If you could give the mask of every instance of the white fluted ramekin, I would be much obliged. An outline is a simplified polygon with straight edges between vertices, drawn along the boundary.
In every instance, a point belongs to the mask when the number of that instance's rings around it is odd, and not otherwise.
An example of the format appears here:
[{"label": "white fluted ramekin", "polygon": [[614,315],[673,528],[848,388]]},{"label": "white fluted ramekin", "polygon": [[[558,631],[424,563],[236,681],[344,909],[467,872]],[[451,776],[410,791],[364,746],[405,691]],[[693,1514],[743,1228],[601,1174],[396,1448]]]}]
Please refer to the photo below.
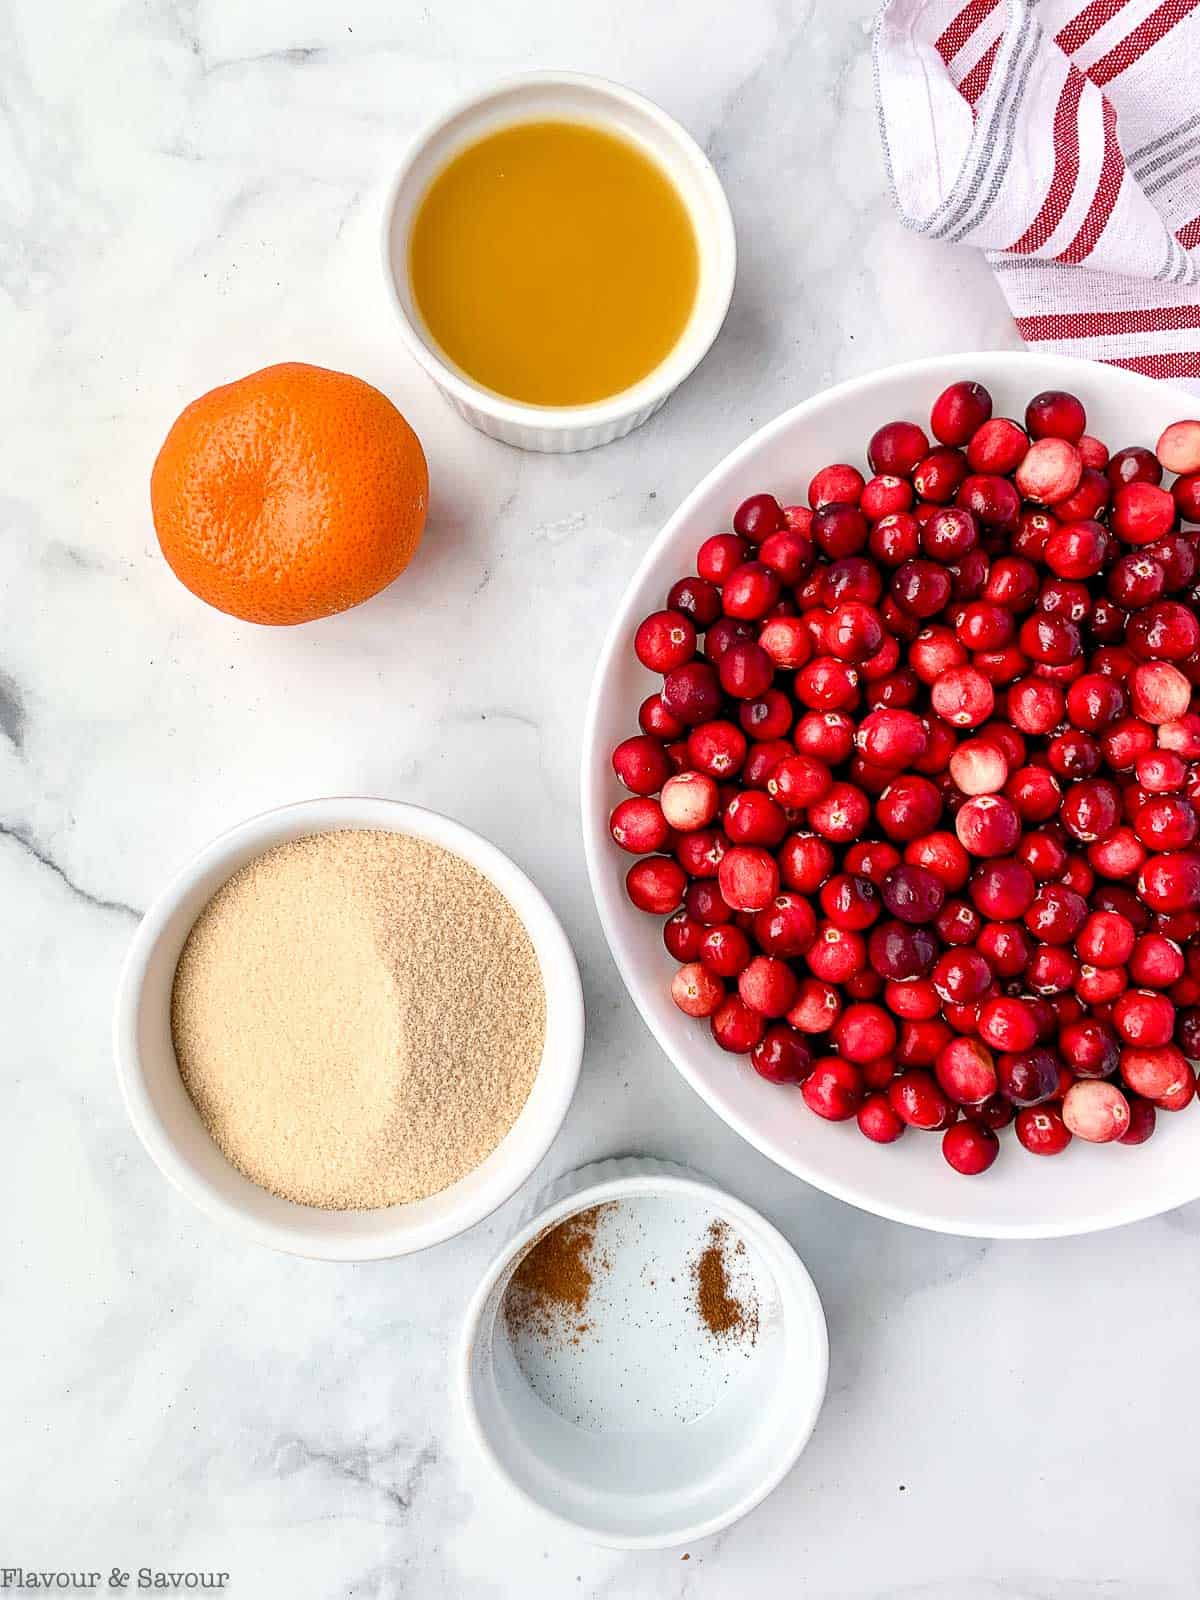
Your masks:
[{"label": "white fluted ramekin", "polygon": [[[113,1017],[113,1041],[119,1084],[134,1129],[164,1176],[203,1212],[257,1242],[288,1253],[336,1261],[358,1261],[401,1256],[433,1245],[468,1229],[509,1198],[531,1174],[558,1133],[576,1088],[584,1040],[584,1011],[578,970],[566,934],[540,891],[499,848],[452,819],[418,806],[377,798],[327,798],[290,805],[251,818],[218,837],[175,874],[146,913],[132,940],[119,981]],[[505,1137],[480,1165],[445,1190],[419,1201],[363,1211],[334,1211],[295,1203],[263,1189],[234,1168],[210,1137],[179,1075],[171,1037],[170,1007],[175,968],[190,929],[215,892],[241,867],[278,844],[317,833],[346,829],[383,829],[426,839],[462,857],[491,880],[512,906],[532,940],[545,987],[546,1027],[542,1058],[527,1101]]]},{"label": "white fluted ramekin", "polygon": [[[730,207],[714,168],[690,135],[661,109],[633,91],[599,78],[573,73],[538,72],[506,80],[454,107],[416,139],[393,181],[385,207],[382,239],[384,272],[407,347],[454,408],[477,429],[507,444],[542,453],[585,451],[624,436],[652,416],[704,357],[721,329],[731,298],[736,268],[736,244]],[[408,245],[413,218],[432,180],[460,150],[502,127],[546,118],[586,122],[630,139],[665,169],[686,204],[697,238],[700,278],[692,314],[679,340],[664,361],[637,384],[601,402],[571,407],[543,407],[509,400],[474,382],[442,353],[421,319],[412,294],[408,266]]]},{"label": "white fluted ramekin", "polygon": [[[456,1360],[456,1385],[469,1434],[496,1473],[527,1503],[595,1544],[624,1549],[667,1548],[711,1535],[748,1513],[780,1483],[796,1462],[814,1430],[826,1392],[829,1336],[816,1286],[788,1240],[759,1213],[686,1168],[656,1159],[628,1157],[595,1163],[560,1178],[527,1209],[525,1221],[490,1265],[467,1310]],[[710,1220],[723,1220],[753,1255],[769,1288],[759,1339],[746,1355],[746,1380],[702,1417],[672,1425],[657,1420],[636,1435],[574,1426],[549,1408],[523,1378],[506,1335],[502,1303],[513,1274],[534,1243],[568,1218],[601,1205],[636,1207],[647,1202],[665,1204],[673,1213],[696,1215],[698,1239]],[[617,1377],[658,1358],[655,1287],[643,1275],[636,1303],[630,1301],[620,1327],[608,1326],[609,1361]],[[645,1211],[635,1231],[652,1247],[655,1223]],[[696,1358],[696,1351],[677,1349],[677,1360],[686,1366]],[[697,1320],[697,1341],[708,1338]]]}]

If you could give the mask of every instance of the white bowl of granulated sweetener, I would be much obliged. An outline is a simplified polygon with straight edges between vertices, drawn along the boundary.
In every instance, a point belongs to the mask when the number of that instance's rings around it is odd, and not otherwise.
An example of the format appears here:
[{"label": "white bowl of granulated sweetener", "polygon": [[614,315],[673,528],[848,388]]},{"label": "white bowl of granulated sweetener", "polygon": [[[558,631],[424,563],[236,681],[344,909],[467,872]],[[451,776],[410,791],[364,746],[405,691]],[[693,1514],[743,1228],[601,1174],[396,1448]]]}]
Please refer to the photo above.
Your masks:
[{"label": "white bowl of granulated sweetener", "polygon": [[[329,798],[290,805],[245,821],[210,843],[170,881],[143,918],[123,965],[114,1011],[114,1047],[119,1083],[134,1129],[162,1173],[206,1214],[275,1249],[328,1260],[378,1260],[423,1249],[468,1229],[511,1196],[539,1164],[562,1124],[576,1086],[583,1049],[584,1013],[578,969],[563,929],[540,891],[501,850],[457,822],[423,808],[383,799]],[[433,971],[433,998],[416,996],[412,981]],[[290,1048],[271,1048],[299,1018]],[[432,1036],[443,1015],[457,1032]],[[372,965],[387,958],[385,975],[376,983]],[[313,1030],[323,1040],[319,1049],[305,1048]],[[332,996],[339,1009],[317,1015]],[[361,979],[354,952],[365,951]]]}]

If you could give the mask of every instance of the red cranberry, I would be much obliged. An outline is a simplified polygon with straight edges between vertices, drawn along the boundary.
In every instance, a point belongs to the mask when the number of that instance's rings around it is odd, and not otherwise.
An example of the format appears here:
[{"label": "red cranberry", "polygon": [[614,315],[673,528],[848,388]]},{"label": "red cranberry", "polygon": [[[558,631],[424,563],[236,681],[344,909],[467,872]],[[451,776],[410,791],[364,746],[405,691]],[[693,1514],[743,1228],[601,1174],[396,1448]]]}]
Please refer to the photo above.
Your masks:
[{"label": "red cranberry", "polygon": [[613,769],[623,785],[637,795],[648,796],[660,790],[670,774],[671,768],[661,744],[644,734],[627,739],[617,746],[612,757]]},{"label": "red cranberry", "polygon": [[866,960],[866,947],[862,936],[856,931],[839,928],[831,922],[819,923],[812,943],[805,955],[806,964],[813,975],[825,982],[845,985],[857,974],[863,970]]},{"label": "red cranberry", "polygon": [[913,487],[923,504],[948,504],[968,474],[968,461],[958,448],[938,447],[930,451],[914,469],[911,475]]},{"label": "red cranberry", "polygon": [[994,691],[987,679],[972,666],[952,668],[940,674],[931,687],[931,702],[934,710],[947,722],[956,727],[977,727],[991,715],[994,707]]},{"label": "red cranberry", "polygon": [[858,507],[838,501],[820,506],[814,515],[811,531],[814,543],[832,560],[856,554],[865,548],[868,542],[869,526],[866,517]]},{"label": "red cranberry", "polygon": [[945,903],[945,887],[935,874],[922,866],[905,862],[896,866],[883,878],[882,897],[889,914],[907,923],[918,924],[933,922]]},{"label": "red cranberry", "polygon": [[980,1104],[996,1094],[998,1083],[994,1059],[990,1051],[977,1041],[966,1037],[959,1037],[950,1041],[938,1055],[935,1070],[939,1083],[951,1099],[962,1105]]},{"label": "red cranberry", "polygon": [[1020,494],[1007,478],[996,474],[973,474],[964,479],[955,497],[955,504],[972,512],[987,534],[997,535],[1013,533],[1017,526],[1021,510]]},{"label": "red cranberry", "polygon": [[1150,1049],[1168,1044],[1173,1036],[1175,1025],[1175,1008],[1171,1001],[1161,994],[1143,990],[1131,990],[1120,995],[1113,1008],[1112,1021],[1118,1032],[1127,1044]]},{"label": "red cranberry", "polygon": [[677,862],[669,857],[654,856],[640,859],[630,868],[626,878],[627,893],[632,903],[641,911],[664,916],[676,910],[683,898],[687,883],[686,875]]},{"label": "red cranberry", "polygon": [[719,780],[731,778],[741,767],[746,757],[747,741],[743,733],[731,722],[721,720],[702,723],[691,730],[687,741],[689,758],[694,768]]},{"label": "red cranberry", "polygon": [[892,1108],[905,1124],[925,1130],[944,1128],[952,1121],[953,1109],[951,1103],[931,1073],[918,1067],[903,1073],[890,1084],[886,1092]]},{"label": "red cranberry", "polygon": [[942,444],[958,446],[965,445],[988,420],[992,412],[992,397],[983,385],[970,381],[960,381],[950,386],[937,397],[931,411],[931,431]]},{"label": "red cranberry", "polygon": [[1001,795],[986,794],[969,799],[959,810],[955,818],[956,834],[966,850],[975,856],[990,857],[1006,855],[1014,849],[1021,832],[1020,819],[1013,804]]},{"label": "red cranberry", "polygon": [[900,981],[906,979],[925,976],[933,965],[937,955],[936,939],[925,927],[907,925],[899,920],[890,920],[876,925],[870,932],[867,949],[871,966],[885,979]]},{"label": "red cranberry", "polygon": [[1133,446],[1118,451],[1112,455],[1106,470],[1110,484],[1115,489],[1132,482],[1144,482],[1156,485],[1162,481],[1162,467],[1153,453],[1143,447]]},{"label": "red cranberry", "polygon": [[1114,533],[1127,544],[1138,546],[1148,545],[1168,534],[1174,525],[1176,514],[1175,500],[1170,492],[1148,482],[1134,481],[1123,485],[1114,491],[1111,510],[1111,525]]},{"label": "red cranberry", "polygon": [[839,1054],[849,1060],[862,1064],[889,1054],[896,1047],[897,1031],[893,1020],[884,1008],[875,1004],[855,1004],[844,1010],[832,1029],[832,1036]]},{"label": "red cranberry", "polygon": [[638,719],[643,732],[659,740],[677,740],[684,732],[684,725],[668,710],[659,694],[653,694],[645,699],[639,708]]},{"label": "red cranberry", "polygon": [[808,490],[808,500],[815,512],[830,503],[858,504],[865,481],[861,473],[851,465],[835,464],[821,469],[810,482]]},{"label": "red cranberry", "polygon": [[905,477],[909,475],[929,451],[929,439],[917,425],[906,421],[894,421],[878,429],[869,442],[867,454],[873,472]]},{"label": "red cranberry", "polygon": [[622,848],[634,854],[644,854],[664,850],[671,838],[671,827],[666,820],[659,802],[647,797],[636,797],[619,802],[610,816],[610,831],[613,838]]},{"label": "red cranberry", "polygon": [[683,614],[689,618],[697,629],[704,629],[717,619],[721,611],[720,592],[714,584],[698,576],[684,578],[677,581],[668,592],[667,603],[669,609]]},{"label": "red cranberry", "polygon": [[783,1024],[775,1023],[768,1027],[761,1040],[751,1051],[751,1064],[760,1076],[775,1084],[796,1084],[802,1082],[810,1070],[812,1062],[811,1053],[803,1039],[795,1030]]},{"label": "red cranberry", "polygon": [[782,1017],[789,1011],[798,994],[798,981],[785,960],[760,954],[753,958],[738,976],[738,992],[743,1001],[760,1015],[769,1018]]},{"label": "red cranberry", "polygon": [[769,955],[780,957],[795,957],[804,953],[811,943],[816,929],[816,918],[807,900],[794,892],[784,891],[774,897],[770,904],[755,914],[754,935],[761,948]]},{"label": "red cranberry", "polygon": [[756,544],[760,544],[764,538],[784,525],[783,513],[775,497],[767,493],[759,493],[749,497],[740,504],[733,516],[733,527],[735,532]]},{"label": "red cranberry", "polygon": [[892,1107],[886,1094],[877,1090],[867,1096],[858,1109],[857,1120],[860,1131],[873,1142],[883,1144],[895,1142],[904,1132],[905,1124]]},{"label": "red cranberry", "polygon": [[1026,864],[1014,859],[989,859],[980,863],[973,871],[968,890],[971,899],[983,916],[994,921],[1014,921],[1022,917],[1036,896],[1034,875]]},{"label": "red cranberry", "polygon": [[763,695],[740,705],[738,709],[738,718],[743,730],[757,741],[780,740],[791,728],[794,716],[792,702],[788,695],[779,689],[772,688],[765,691]]},{"label": "red cranberry", "polygon": [[1018,1139],[1025,1149],[1036,1155],[1056,1155],[1065,1150],[1072,1137],[1058,1109],[1051,1105],[1040,1105],[1035,1108],[1025,1108],[1018,1111],[1015,1120],[1015,1131]]},{"label": "red cranberry", "polygon": [[844,872],[832,875],[822,886],[820,893],[820,905],[825,916],[837,927],[844,930],[863,931],[879,919],[880,911],[880,898],[878,889],[869,879]]},{"label": "red cranberry", "polygon": [[1179,516],[1185,521],[1193,523],[1200,523],[1200,472],[1178,478],[1172,488],[1172,493]]},{"label": "red cranberry", "polygon": [[722,593],[722,603],[725,614],[740,620],[753,621],[764,617],[778,601],[781,591],[780,581],[777,574],[759,562],[750,561],[736,568],[726,579]]},{"label": "red cranberry", "polygon": [[718,882],[721,894],[727,903],[736,911],[756,912],[767,906],[780,891],[780,875],[775,860],[766,850],[759,847],[736,847],[727,853],[721,863],[718,873]]},{"label": "red cranberry", "polygon": [[978,1026],[979,1036],[993,1049],[1015,1055],[1020,1055],[1032,1049],[1037,1039],[1037,1021],[1031,1005],[1024,1000],[1006,997],[997,997],[984,1002],[980,1010]]},{"label": "red cranberry", "polygon": [[1061,815],[1063,824],[1073,837],[1085,843],[1105,838],[1117,827],[1121,819],[1120,799],[1116,786],[1106,779],[1088,779],[1070,786],[1063,798]]},{"label": "red cranberry", "polygon": [[800,1088],[803,1098],[810,1109],[827,1120],[844,1121],[854,1116],[863,1098],[863,1081],[861,1069],[853,1063],[834,1056],[827,1056],[818,1060]]},{"label": "red cranberry", "polygon": [[1183,976],[1185,969],[1184,953],[1175,941],[1157,933],[1145,933],[1136,939],[1129,962],[1129,975],[1135,983],[1153,988],[1168,988]]},{"label": "red cranberry", "polygon": [[769,653],[757,643],[743,640],[732,643],[721,656],[719,667],[719,676],[722,689],[732,697],[743,700],[753,700],[765,693],[773,681],[775,665]]},{"label": "red cranberry", "polygon": [[680,721],[689,727],[719,716],[722,704],[721,689],[716,670],[711,664],[698,661],[690,661],[671,670],[665,678],[662,694],[665,705]]},{"label": "red cranberry", "polygon": [[1059,1079],[1059,1060],[1050,1050],[1034,1048],[1017,1053],[1005,1052],[1000,1055],[997,1062],[997,1073],[1000,1091],[1016,1106],[1027,1106],[1039,1104],[1053,1096],[1057,1091]]},{"label": "red cranberry", "polygon": [[766,1020],[753,1010],[737,995],[730,995],[723,1001],[711,1018],[711,1027],[714,1039],[721,1048],[731,1053],[748,1054],[760,1043],[766,1032]]},{"label": "red cranberry", "polygon": [[1064,391],[1044,391],[1033,398],[1026,407],[1025,423],[1030,436],[1036,440],[1051,438],[1076,443],[1084,433],[1086,426],[1086,412],[1081,402],[1073,395]]},{"label": "red cranberry", "polygon": [[714,585],[723,584],[732,572],[749,557],[750,549],[747,543],[733,534],[718,534],[709,538],[701,545],[697,554],[697,571],[704,580]]},{"label": "red cranberry", "polygon": [[779,851],[779,867],[783,881],[790,888],[802,894],[814,894],[831,871],[834,863],[834,852],[824,839],[812,833],[802,834],[798,833],[787,837]]},{"label": "red cranberry", "polygon": [[702,964],[716,975],[723,978],[734,978],[747,966],[753,955],[748,937],[740,928],[732,925],[722,925],[708,929],[701,937],[699,955]]},{"label": "red cranberry", "polygon": [[934,828],[942,813],[942,799],[935,785],[924,777],[906,774],[898,777],[883,791],[875,805],[876,818],[885,834],[892,840],[912,840],[920,837]]},{"label": "red cranberry", "polygon": [[1171,1045],[1155,1047],[1133,1047],[1120,1050],[1120,1067],[1122,1078],[1129,1088],[1148,1099],[1159,1102],[1177,1097],[1182,1091],[1186,1093],[1189,1084],[1194,1082],[1194,1076],[1182,1051]]},{"label": "red cranberry", "polygon": [[978,1175],[987,1170],[994,1162],[999,1152],[999,1143],[996,1133],[984,1125],[969,1119],[950,1126],[943,1135],[942,1150],[945,1159],[956,1172],[965,1175]]},{"label": "red cranberry", "polygon": [[696,629],[689,618],[677,611],[660,611],[649,616],[641,623],[636,631],[634,643],[635,652],[643,665],[652,670],[664,674],[690,660],[696,648]]},{"label": "red cranberry", "polygon": [[1138,1145],[1146,1142],[1154,1134],[1156,1122],[1156,1111],[1154,1105],[1138,1096],[1129,1093],[1127,1097],[1130,1113],[1130,1122],[1126,1130],[1119,1138],[1119,1142],[1124,1145]]}]

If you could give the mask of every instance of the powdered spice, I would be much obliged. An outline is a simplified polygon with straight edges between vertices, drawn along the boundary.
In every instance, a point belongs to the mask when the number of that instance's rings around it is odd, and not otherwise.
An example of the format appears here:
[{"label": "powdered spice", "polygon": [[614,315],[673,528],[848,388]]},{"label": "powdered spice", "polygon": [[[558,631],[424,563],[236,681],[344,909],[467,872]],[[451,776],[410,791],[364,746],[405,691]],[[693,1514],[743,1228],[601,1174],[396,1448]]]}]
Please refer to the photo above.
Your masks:
[{"label": "powdered spice", "polygon": [[584,1315],[596,1271],[607,1263],[594,1257],[598,1222],[611,1205],[598,1205],[568,1218],[545,1233],[524,1256],[511,1279],[504,1300],[505,1319],[511,1334],[532,1333],[545,1340],[569,1339],[575,1342],[589,1327]]},{"label": "powdered spice", "polygon": [[[756,1340],[758,1328],[757,1304],[746,1304],[732,1292],[726,1261],[731,1236],[728,1224],[716,1217],[707,1230],[707,1244],[693,1265],[697,1309],[708,1331],[715,1337]],[[731,1245],[736,1254],[745,1255],[745,1243],[739,1238]]]}]

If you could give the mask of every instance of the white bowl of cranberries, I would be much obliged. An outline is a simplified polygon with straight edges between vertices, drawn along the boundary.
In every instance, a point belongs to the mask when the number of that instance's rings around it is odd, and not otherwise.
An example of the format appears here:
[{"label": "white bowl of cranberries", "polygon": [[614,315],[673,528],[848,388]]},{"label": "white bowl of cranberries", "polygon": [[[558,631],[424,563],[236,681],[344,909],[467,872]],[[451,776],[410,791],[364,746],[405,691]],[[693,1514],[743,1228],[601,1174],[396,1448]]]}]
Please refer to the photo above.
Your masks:
[{"label": "white bowl of cranberries", "polygon": [[584,746],[583,800],[589,867],[604,929],[634,1001],[676,1066],[725,1121],[787,1170],[874,1213],[927,1227],[992,1237],[1079,1233],[1154,1214],[1200,1195],[1200,1120],[1194,1071],[1200,1032],[1200,401],[1132,373],[1055,356],[994,352],[921,361],[845,384],[803,403],[760,431],[712,472],[666,525],[631,583],[598,663]]}]

